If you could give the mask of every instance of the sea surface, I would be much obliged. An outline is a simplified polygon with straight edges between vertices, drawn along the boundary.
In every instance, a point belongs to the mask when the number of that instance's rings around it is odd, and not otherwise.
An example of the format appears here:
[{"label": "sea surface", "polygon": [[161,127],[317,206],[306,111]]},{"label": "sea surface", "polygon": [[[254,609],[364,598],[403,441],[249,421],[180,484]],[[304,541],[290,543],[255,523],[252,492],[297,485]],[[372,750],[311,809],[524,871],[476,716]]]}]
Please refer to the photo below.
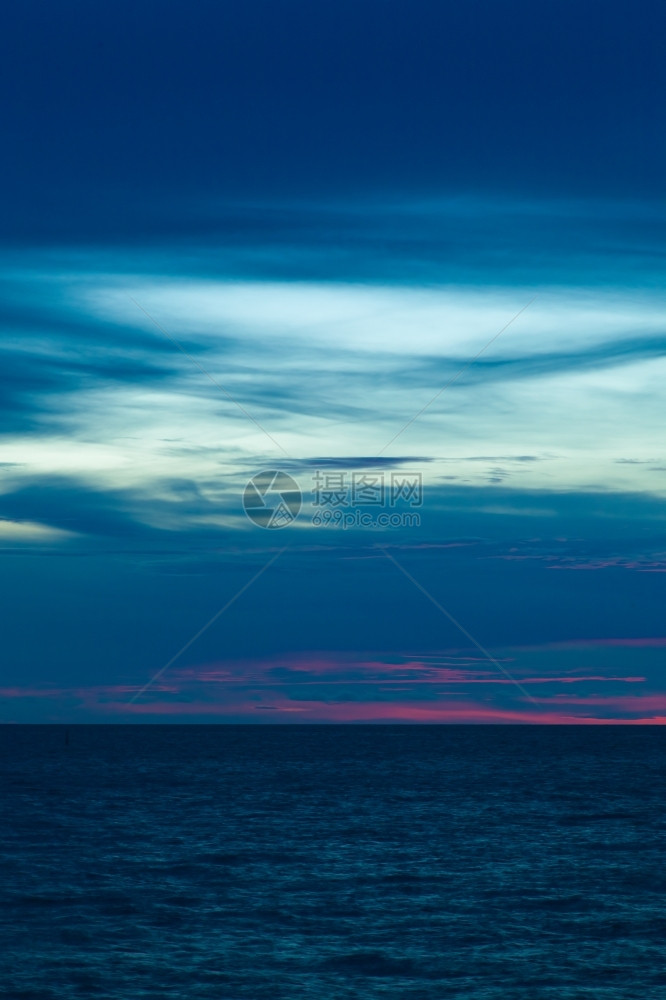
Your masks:
[{"label": "sea surface", "polygon": [[41,726],[7,726],[0,728],[0,995],[11,998],[208,998],[272,1000],[367,998],[498,1000],[666,998],[666,730],[657,727],[371,726],[72,726]]}]

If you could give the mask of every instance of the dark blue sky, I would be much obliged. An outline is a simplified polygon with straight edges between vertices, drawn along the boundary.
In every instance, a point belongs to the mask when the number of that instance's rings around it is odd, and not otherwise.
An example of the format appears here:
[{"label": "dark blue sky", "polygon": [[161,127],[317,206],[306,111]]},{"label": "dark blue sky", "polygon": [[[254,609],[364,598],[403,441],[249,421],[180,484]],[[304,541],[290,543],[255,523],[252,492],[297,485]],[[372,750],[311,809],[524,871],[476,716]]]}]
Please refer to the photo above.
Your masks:
[{"label": "dark blue sky", "polygon": [[[3,721],[177,720],[662,721],[666,718],[663,611],[666,562],[663,396],[666,346],[663,292],[665,195],[666,11],[661,3],[360,2],[27,3],[2,12],[3,227],[0,248],[0,571],[6,620],[0,681]],[[244,483],[260,469],[290,470],[307,495],[315,470],[418,470],[425,485],[420,527],[339,529],[313,524],[309,502],[294,525],[274,532],[252,526],[240,506]],[[229,601],[229,609],[134,701],[130,699]],[[404,574],[377,547],[388,545]]]},{"label": "dark blue sky", "polygon": [[98,237],[182,224],[198,202],[241,196],[252,199],[438,195],[447,191],[538,197],[662,198],[665,163],[660,111],[666,95],[663,44],[666,14],[659,2],[478,2],[459,3],[387,0],[311,4],[300,0],[250,3],[199,2],[35,3],[28,0],[4,8],[0,63],[4,88],[2,128],[9,145],[5,164],[6,224],[12,237]]}]

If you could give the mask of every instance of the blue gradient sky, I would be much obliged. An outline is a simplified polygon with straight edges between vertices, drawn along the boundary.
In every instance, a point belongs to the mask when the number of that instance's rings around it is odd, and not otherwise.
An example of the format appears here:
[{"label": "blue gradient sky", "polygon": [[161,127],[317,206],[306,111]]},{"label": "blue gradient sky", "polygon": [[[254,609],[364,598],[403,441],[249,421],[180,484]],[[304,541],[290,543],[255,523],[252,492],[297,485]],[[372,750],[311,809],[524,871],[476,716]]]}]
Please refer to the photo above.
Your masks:
[{"label": "blue gradient sky", "polygon": [[[0,116],[10,152],[4,163],[0,279],[0,544],[4,622],[0,677],[1,721],[665,721],[666,508],[664,258],[664,7],[656,3],[395,2],[141,3],[28,3],[4,11],[0,61],[8,97]],[[312,525],[309,504],[294,525],[273,533],[252,525],[241,508],[242,487],[260,469],[284,468],[308,491],[316,467],[346,471],[369,467],[420,472],[425,486],[420,527],[337,529]],[[229,601],[231,605],[149,688],[141,689]],[[504,332],[416,420],[404,426],[505,327]],[[248,588],[238,593],[286,545],[286,549]]]}]

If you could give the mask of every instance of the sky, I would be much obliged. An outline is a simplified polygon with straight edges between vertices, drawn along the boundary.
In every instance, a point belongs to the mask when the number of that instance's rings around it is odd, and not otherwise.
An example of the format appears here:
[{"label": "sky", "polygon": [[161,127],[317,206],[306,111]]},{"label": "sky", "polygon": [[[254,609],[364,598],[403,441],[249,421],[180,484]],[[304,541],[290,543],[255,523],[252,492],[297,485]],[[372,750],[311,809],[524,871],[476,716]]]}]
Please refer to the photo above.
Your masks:
[{"label": "sky", "polygon": [[0,721],[46,723],[663,723],[666,719],[666,409],[666,327],[664,310],[666,13],[659,2],[423,0],[196,2],[25,3],[5,7],[0,34],[4,156],[0,247],[0,561],[3,622],[0,661]]}]

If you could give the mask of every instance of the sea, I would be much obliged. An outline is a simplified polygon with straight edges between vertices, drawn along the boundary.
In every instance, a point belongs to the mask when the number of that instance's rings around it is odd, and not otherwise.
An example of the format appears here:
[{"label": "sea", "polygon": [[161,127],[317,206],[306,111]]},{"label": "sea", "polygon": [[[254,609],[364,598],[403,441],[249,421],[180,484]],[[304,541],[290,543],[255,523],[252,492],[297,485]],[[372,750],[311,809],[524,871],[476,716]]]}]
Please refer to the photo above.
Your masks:
[{"label": "sea", "polygon": [[468,1000],[665,1000],[666,990],[666,730],[647,726],[189,725],[19,726],[0,727],[0,995],[4,998],[119,998],[223,998],[229,1000],[463,999]]}]

